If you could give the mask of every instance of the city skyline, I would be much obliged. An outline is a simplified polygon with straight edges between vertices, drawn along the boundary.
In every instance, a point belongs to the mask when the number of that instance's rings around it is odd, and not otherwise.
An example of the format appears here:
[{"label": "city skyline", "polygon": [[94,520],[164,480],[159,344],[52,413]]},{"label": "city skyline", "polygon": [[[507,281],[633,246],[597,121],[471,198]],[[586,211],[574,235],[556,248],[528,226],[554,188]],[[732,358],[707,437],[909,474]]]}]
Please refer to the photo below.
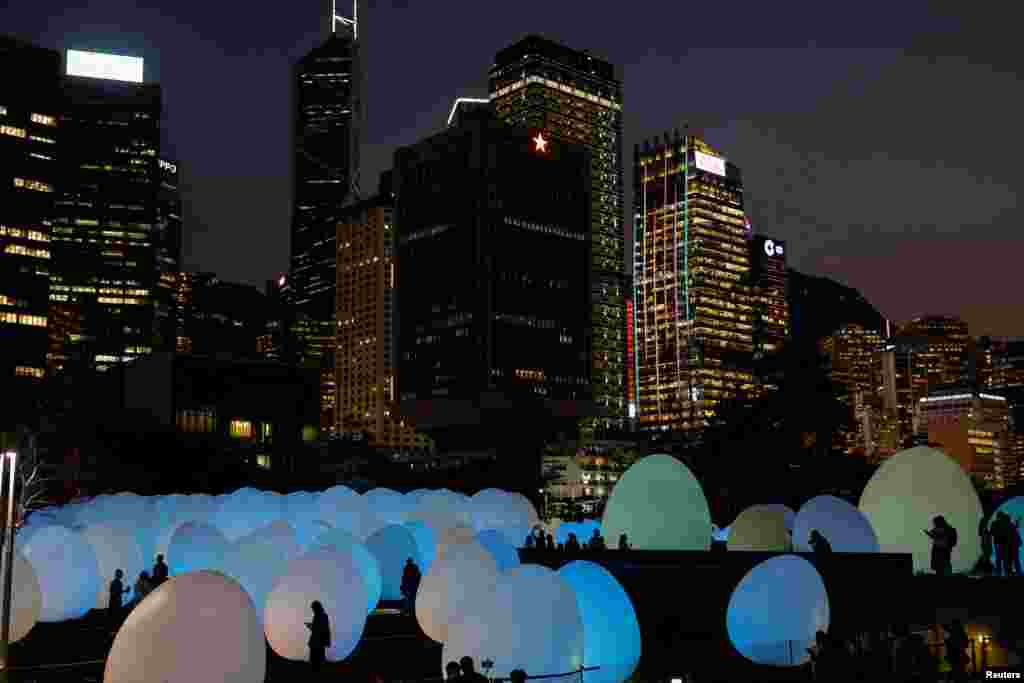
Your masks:
[{"label": "city skyline", "polygon": [[[973,334],[1024,335],[1024,317],[1011,287],[1014,259],[1024,245],[1014,230],[1020,218],[1012,185],[1018,142],[1000,136],[1022,109],[1018,91],[1010,92],[1020,57],[1001,51],[997,18],[991,18],[996,34],[970,17],[952,17],[906,5],[887,11],[885,25],[876,25],[869,11],[826,22],[812,14],[788,17],[777,7],[707,38],[678,31],[672,7],[652,26],[643,12],[616,13],[616,21],[581,23],[572,5],[535,11],[530,4],[492,8],[460,7],[460,25],[474,25],[473,33],[459,32],[435,9],[369,5],[368,97],[372,113],[363,150],[365,184],[372,186],[394,149],[442,129],[454,97],[486,94],[487,70],[495,51],[533,31],[624,67],[625,148],[642,141],[642,134],[687,122],[704,130],[707,141],[745,170],[747,206],[755,231],[787,241],[791,265],[801,271],[832,277],[859,289],[889,317],[898,320],[931,313],[960,314]],[[8,11],[7,31],[48,48],[97,49],[145,57],[148,81],[160,81],[167,100],[164,155],[182,161],[187,231],[185,267],[255,284],[287,270],[289,209],[288,75],[293,63],[320,37],[322,3],[314,2],[264,25],[254,19],[237,32],[238,17],[222,9],[185,2],[175,5],[176,16],[114,4],[66,10],[53,19],[34,9]],[[727,21],[716,9],[700,8],[708,16],[686,19],[696,25]],[[437,37],[450,30],[460,35],[449,49]],[[688,88],[665,89],[669,78],[683,78]],[[417,60],[391,56],[396,43]],[[985,124],[970,125],[981,101]],[[866,42],[869,34],[872,48],[835,47]],[[632,170],[627,166],[626,189],[632,187]],[[944,57],[946,51],[970,57]]]}]

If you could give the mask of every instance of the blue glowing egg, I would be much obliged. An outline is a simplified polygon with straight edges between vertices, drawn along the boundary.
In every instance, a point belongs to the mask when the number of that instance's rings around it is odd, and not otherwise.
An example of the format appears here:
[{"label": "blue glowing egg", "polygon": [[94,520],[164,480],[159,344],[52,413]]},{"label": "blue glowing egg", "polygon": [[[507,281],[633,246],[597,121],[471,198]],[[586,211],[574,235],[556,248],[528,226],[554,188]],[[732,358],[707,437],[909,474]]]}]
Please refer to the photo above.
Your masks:
[{"label": "blue glowing egg", "polygon": [[520,560],[517,549],[508,543],[506,536],[500,531],[492,529],[485,529],[477,534],[476,539],[495,559],[499,573],[520,565]]},{"label": "blue glowing egg", "polygon": [[401,581],[407,559],[411,558],[418,566],[420,562],[417,545],[413,534],[403,526],[394,524],[382,528],[368,538],[365,545],[378,561],[382,578],[382,597],[386,600],[402,600]]},{"label": "blue glowing egg", "polygon": [[853,505],[837,497],[829,495],[821,495],[810,500],[801,507],[797,515],[793,530],[793,540],[795,549],[804,552],[810,552],[809,538],[812,531],[817,530],[829,543],[834,552],[861,553],[879,553],[879,545],[877,537],[868,519]]},{"label": "blue glowing egg", "polygon": [[225,560],[231,551],[231,544],[218,529],[204,523],[186,522],[176,529],[170,540],[166,559],[171,575],[178,575],[193,571],[208,570],[223,571]]}]

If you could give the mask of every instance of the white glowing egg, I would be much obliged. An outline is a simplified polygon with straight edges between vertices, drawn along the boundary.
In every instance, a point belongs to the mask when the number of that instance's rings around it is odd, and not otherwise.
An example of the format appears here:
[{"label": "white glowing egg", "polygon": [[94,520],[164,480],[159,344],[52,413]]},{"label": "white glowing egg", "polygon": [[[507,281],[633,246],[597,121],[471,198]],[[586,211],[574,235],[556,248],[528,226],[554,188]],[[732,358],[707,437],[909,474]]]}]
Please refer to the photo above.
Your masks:
[{"label": "white glowing egg", "polygon": [[636,462],[624,473],[614,488],[606,506],[601,526],[608,545],[616,548],[620,534],[627,533],[629,542],[634,549],[665,550],[708,550],[710,546],[711,517],[707,502],[700,484],[685,465],[670,455],[658,454],[648,456]]},{"label": "white glowing egg", "polygon": [[[99,572],[100,584],[93,607],[104,609],[109,605],[109,584],[114,579],[115,571],[120,568],[123,572],[123,583],[125,587],[132,587],[135,580],[147,567],[135,536],[130,530],[118,525],[109,524],[87,526],[81,532],[92,548],[96,558]],[[130,593],[124,596],[125,603],[134,597]]]},{"label": "white glowing egg", "polygon": [[449,624],[471,605],[493,589],[498,576],[497,564],[491,554],[477,542],[452,544],[446,547],[444,555],[435,559],[428,573],[423,576],[416,598],[415,611],[418,623],[425,634],[433,640],[444,643],[447,638]]},{"label": "white glowing egg", "polygon": [[[728,550],[771,552],[782,552],[787,550],[790,538],[785,526],[784,514],[776,508],[762,505],[754,505],[742,511],[730,527],[728,545]],[[710,536],[710,526],[708,532]]]},{"label": "white glowing egg", "polygon": [[485,529],[477,534],[476,539],[495,559],[499,571],[504,572],[521,564],[517,549],[508,543],[506,536],[497,530]]},{"label": "white glowing egg", "polygon": [[859,553],[879,553],[879,543],[873,528],[863,513],[851,504],[837,497],[829,495],[821,495],[810,500],[802,506],[797,514],[793,530],[794,549],[804,552],[812,552],[809,541],[812,530],[817,530],[828,542],[834,552]]},{"label": "white glowing egg", "polygon": [[336,528],[344,528],[353,534],[359,542],[363,542],[371,535],[386,525],[384,519],[371,510],[369,505],[363,497],[343,486],[336,486],[326,491],[318,497],[317,502],[321,519]]},{"label": "white glowing egg", "polygon": [[556,573],[573,588],[582,621],[584,650],[583,664],[587,667],[601,667],[597,670],[584,673],[584,683],[622,683],[630,678],[638,665],[641,653],[641,635],[633,603],[621,584],[603,566],[587,561],[575,561],[561,567]]},{"label": "white glowing egg", "polygon": [[365,545],[378,561],[382,578],[382,597],[386,600],[402,600],[401,585],[404,568],[408,559],[419,565],[418,548],[414,537],[410,531],[401,525],[392,524],[383,528],[368,538]]},{"label": "white glowing egg", "polygon": [[488,529],[497,530],[506,536],[506,542],[516,547],[521,547],[537,516],[532,504],[523,496],[496,489],[483,489],[469,499],[468,509],[474,529],[479,532]]},{"label": "white glowing egg", "polygon": [[200,570],[222,570],[225,559],[230,552],[230,543],[218,529],[206,524],[187,522],[176,529],[169,542],[167,555],[165,559],[171,575],[177,575]]},{"label": "white glowing egg", "polygon": [[238,581],[248,593],[254,604],[258,619],[261,623],[267,596],[278,578],[283,575],[290,561],[298,556],[300,551],[290,527],[285,522],[276,522],[241,539],[234,545],[225,561],[225,573]]},{"label": "white glowing egg", "polygon": [[524,669],[532,676],[560,674],[578,670],[583,663],[584,629],[574,590],[569,583],[552,570],[536,565],[521,565],[499,576],[490,595],[479,599],[455,615],[448,630],[448,638],[443,649],[442,661],[458,660],[462,655],[468,655],[478,663],[485,659],[493,660],[492,676],[507,678],[513,669]]},{"label": "white glowing egg", "polygon": [[312,548],[334,548],[343,552],[351,552],[363,577],[367,592],[367,614],[374,610],[380,601],[383,590],[383,578],[380,564],[374,554],[367,548],[365,544],[359,543],[351,533],[342,528],[325,530],[312,545]]},{"label": "white glowing egg", "polygon": [[410,505],[403,495],[393,490],[385,488],[374,488],[362,496],[372,512],[379,516],[388,524],[401,524],[405,522],[410,512]]},{"label": "white glowing egg", "polygon": [[469,510],[469,499],[447,490],[443,489],[427,492],[419,498],[416,507],[411,513],[411,519],[425,522],[435,533],[439,533],[445,529],[458,526],[465,526],[472,527],[472,516]]},{"label": "white glowing egg", "polygon": [[322,604],[328,616],[331,633],[331,644],[326,653],[328,661],[339,661],[348,657],[358,644],[366,624],[368,599],[365,583],[352,553],[332,548],[320,548],[309,552],[290,562],[285,574],[279,578],[267,598],[264,616],[265,634],[270,645],[277,654],[289,660],[300,661],[309,659],[308,641],[310,633],[305,624],[312,621],[311,603],[317,600]]},{"label": "white glowing egg", "polygon": [[275,520],[281,518],[283,511],[280,498],[274,494],[264,492],[250,488],[242,488],[222,498],[212,518],[213,523],[229,541],[234,542],[260,528],[270,524]]},{"label": "white glowing egg", "polygon": [[262,683],[266,670],[265,643],[252,602],[239,583],[217,572],[200,571],[176,577],[163,584],[132,611],[116,636],[105,665],[104,683]]},{"label": "white glowing egg", "polygon": [[433,531],[422,521],[417,520],[402,524],[413,534],[416,543],[420,560],[420,570],[423,575],[427,573],[436,556],[437,540]]},{"label": "white glowing egg", "polygon": [[727,608],[726,621],[728,635],[735,649],[754,663],[775,666],[800,666],[808,661],[807,648],[813,644],[817,630],[828,631],[830,617],[828,597],[821,577],[813,565],[797,555],[784,555],[769,559],[757,565],[748,572],[734,589]]},{"label": "white glowing egg", "polygon": [[101,585],[97,560],[91,545],[80,532],[61,526],[48,526],[36,530],[24,543],[20,550],[36,572],[42,594],[42,607],[39,620],[43,622],[55,622],[82,617],[96,606],[96,598]]},{"label": "white glowing egg", "polygon": [[924,532],[932,528],[933,518],[940,515],[957,530],[958,542],[952,553],[952,568],[954,572],[971,571],[981,554],[978,530],[983,514],[981,503],[970,479],[957,462],[941,451],[930,447],[915,447],[897,453],[885,461],[874,474],[863,491],[858,507],[867,518],[875,532],[882,552],[893,553],[912,553],[915,571],[931,569],[931,540]]},{"label": "white glowing egg", "polygon": [[[31,564],[19,552],[15,552],[14,556],[11,599],[10,642],[17,642],[26,636],[40,619],[42,607],[42,595],[39,581]],[[3,616],[3,607],[0,603],[0,616]]]}]

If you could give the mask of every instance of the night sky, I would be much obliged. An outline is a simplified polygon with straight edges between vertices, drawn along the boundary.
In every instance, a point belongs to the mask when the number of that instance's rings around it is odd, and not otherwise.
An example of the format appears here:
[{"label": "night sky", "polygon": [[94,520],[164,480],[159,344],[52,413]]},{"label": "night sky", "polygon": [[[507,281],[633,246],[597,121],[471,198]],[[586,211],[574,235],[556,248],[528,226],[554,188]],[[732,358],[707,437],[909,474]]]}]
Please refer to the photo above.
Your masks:
[{"label": "night sky", "polygon": [[[374,189],[394,150],[442,129],[455,96],[486,96],[487,72],[496,51],[533,31],[624,66],[626,186],[632,188],[632,145],[687,121],[744,172],[748,213],[757,232],[788,240],[790,265],[858,287],[886,316],[898,321],[923,313],[960,314],[975,334],[1024,335],[1022,211],[1016,198],[1024,155],[1022,65],[1015,19],[995,4],[893,2],[875,3],[576,2],[571,0],[370,2],[362,31],[368,42],[369,123],[364,146],[364,188]],[[45,47],[102,50],[145,57],[147,79],[162,82],[165,100],[164,153],[184,166],[185,266],[257,285],[287,269],[290,211],[290,64],[314,45],[320,34],[320,0],[261,3],[226,0],[77,0],[59,11],[46,2],[15,0],[0,12],[0,30]]]}]

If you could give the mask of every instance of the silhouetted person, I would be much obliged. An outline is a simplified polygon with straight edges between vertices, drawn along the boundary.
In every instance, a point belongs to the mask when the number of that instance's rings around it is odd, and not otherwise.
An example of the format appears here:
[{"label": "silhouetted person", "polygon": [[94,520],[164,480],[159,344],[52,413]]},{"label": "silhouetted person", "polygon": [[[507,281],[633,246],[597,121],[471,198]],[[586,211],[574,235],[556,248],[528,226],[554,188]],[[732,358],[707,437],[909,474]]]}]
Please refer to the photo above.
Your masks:
[{"label": "silhouetted person", "polygon": [[947,660],[951,668],[951,679],[956,682],[966,681],[966,669],[968,657],[966,650],[970,641],[959,618],[954,620],[946,629],[947,635],[945,643]]},{"label": "silhouetted person", "polygon": [[594,550],[605,550],[605,541],[598,529],[595,529],[588,544],[589,549]]},{"label": "silhouetted person", "polygon": [[524,547],[528,549],[534,549],[534,535],[532,534],[528,534],[525,540]]},{"label": "silhouetted person", "polygon": [[951,558],[953,549],[957,542],[957,532],[941,515],[933,518],[933,529],[924,531],[932,540],[931,563],[932,569],[940,576],[951,575]]},{"label": "silhouetted person", "polygon": [[819,556],[829,556],[832,552],[832,548],[829,542],[817,529],[811,531],[809,540],[809,544],[813,552]]},{"label": "silhouetted person", "polygon": [[527,676],[526,672],[521,669],[515,669],[510,672],[509,676],[509,680],[513,683],[525,683]]},{"label": "silhouetted person", "polygon": [[474,663],[472,657],[465,656],[460,659],[460,667],[462,674],[460,681],[463,683],[487,683],[486,677],[480,673],[475,671]]},{"label": "silhouetted person", "polygon": [[545,550],[552,551],[556,549],[553,534],[547,533],[545,540]]},{"label": "silhouetted person", "polygon": [[830,655],[828,637],[824,631],[818,630],[815,637],[815,642],[807,651],[810,656],[813,679],[817,681],[822,681],[829,680],[829,672],[828,667]]},{"label": "silhouetted person", "polygon": [[158,554],[152,572],[152,579],[154,587],[158,587],[167,580],[169,574],[168,567],[164,561],[164,557],[162,554]]},{"label": "silhouetted person", "polygon": [[421,571],[412,558],[408,558],[403,571],[400,588],[401,592],[405,599],[406,610],[410,613],[414,610],[416,596],[421,579]]},{"label": "silhouetted person", "polygon": [[1010,572],[1010,525],[1008,515],[1004,512],[999,512],[995,517],[990,526],[990,533],[995,552],[995,574],[1006,577]]},{"label": "silhouetted person", "polygon": [[460,668],[458,663],[454,661],[449,661],[445,667],[445,677],[446,681],[457,681],[460,677]]},{"label": "silhouetted person", "polygon": [[153,585],[148,573],[144,571],[140,573],[140,574],[134,585],[134,601],[136,604],[142,601],[153,589]]},{"label": "silhouetted person", "polygon": [[618,550],[631,550],[631,546],[628,541],[628,537],[626,533],[620,535],[618,542]]},{"label": "silhouetted person", "polygon": [[1020,518],[1012,522],[1007,514],[1006,516],[1007,524],[1008,550],[1007,565],[1013,575],[1019,576],[1024,575],[1024,571],[1022,571],[1020,556],[1020,550],[1022,542],[1019,528],[1020,522]]},{"label": "silhouetted person", "polygon": [[990,526],[991,518],[985,518],[980,522],[978,532],[982,550],[981,557],[977,565],[977,570],[984,574],[990,574],[994,571],[991,559],[993,552],[993,535]]},{"label": "silhouetted person", "polygon": [[570,533],[564,549],[568,552],[579,552],[581,548],[578,540],[575,533]]},{"label": "silhouetted person", "polygon": [[114,577],[109,586],[109,594],[108,611],[112,627],[116,627],[122,611],[123,603],[123,595],[131,590],[123,585],[123,571],[120,569],[116,569]]},{"label": "silhouetted person", "polygon": [[311,631],[308,643],[310,652],[310,664],[313,672],[319,672],[326,660],[326,649],[330,647],[331,641],[331,635],[328,615],[319,601],[315,601],[310,604],[314,616],[312,622],[307,622],[306,627]]}]

